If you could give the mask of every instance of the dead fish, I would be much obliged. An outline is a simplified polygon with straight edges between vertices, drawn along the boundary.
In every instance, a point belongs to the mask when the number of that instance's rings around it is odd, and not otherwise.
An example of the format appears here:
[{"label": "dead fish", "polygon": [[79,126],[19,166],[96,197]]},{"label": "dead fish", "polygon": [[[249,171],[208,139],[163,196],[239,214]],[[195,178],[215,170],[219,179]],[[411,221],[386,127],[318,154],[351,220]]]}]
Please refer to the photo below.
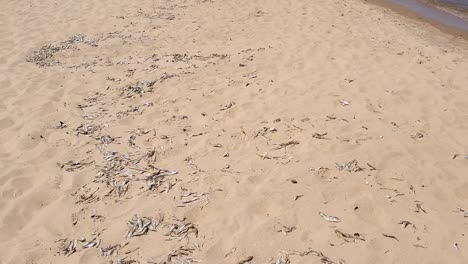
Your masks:
[{"label": "dead fish", "polygon": [[408,226],[412,226],[415,230],[416,228],[416,226],[412,223],[408,221],[402,220],[404,221],[400,221],[398,224],[402,225],[403,228],[407,228]]},{"label": "dead fish", "polygon": [[58,129],[62,129],[67,127],[67,124],[62,121],[59,121],[59,125],[58,125],[54,128]]},{"label": "dead fish", "polygon": [[[330,257],[325,256],[322,252],[310,249],[307,250],[303,252],[297,252],[297,251],[289,253],[292,254],[301,256],[303,256],[301,257],[310,255],[318,257],[322,263],[327,264],[334,264],[336,263],[329,258]],[[342,263],[344,263],[343,261]]]},{"label": "dead fish", "polygon": [[194,249],[192,248],[188,248],[181,246],[178,249],[173,251],[169,253],[166,259],[167,261],[163,263],[178,263],[189,264],[194,263],[193,257],[189,257],[190,254],[193,253]]},{"label": "dead fish", "polygon": [[258,131],[254,134],[254,138],[258,137],[259,136],[264,136],[269,133],[272,133],[277,132],[277,129],[273,127],[264,127]]},{"label": "dead fish", "polygon": [[150,218],[146,217],[140,217],[139,215],[135,215],[133,219],[127,223],[129,227],[129,229],[126,234],[125,237],[128,239],[135,236],[140,236],[145,234],[149,231],[156,231],[157,227],[159,226],[160,222]]},{"label": "dead fish", "polygon": [[119,250],[126,246],[128,243],[129,242],[124,242],[126,243],[120,244],[112,245],[104,248],[102,247],[99,248],[101,257],[102,256],[112,256],[115,252],[117,256]]},{"label": "dead fish", "polygon": [[416,203],[416,209],[414,211],[418,213],[422,212],[421,211],[425,213],[428,213],[422,208],[422,204],[418,203]]},{"label": "dead fish", "polygon": [[191,223],[182,223],[180,224],[173,224],[169,226],[169,232],[164,236],[168,236],[177,237],[179,241],[180,240],[181,240],[189,235],[190,233],[194,233],[195,237],[198,237],[198,228],[194,225]]},{"label": "dead fish", "polygon": [[280,256],[278,260],[277,260],[275,264],[290,264],[290,263],[289,259],[287,255],[283,255],[281,256]]},{"label": "dead fish", "polygon": [[196,197],[191,199],[180,201],[183,203],[181,204],[186,204],[196,201],[200,199],[200,197]]},{"label": "dead fish", "polygon": [[93,239],[93,240],[89,242],[84,245],[83,244],[83,248],[99,247],[101,240],[99,239],[95,240],[97,239]]},{"label": "dead fish", "polygon": [[230,255],[236,252],[237,248],[235,247],[233,248],[229,251],[229,252],[224,255],[224,258],[226,258]]},{"label": "dead fish", "polygon": [[280,159],[283,157],[276,156],[272,156],[270,155],[266,152],[262,153],[264,154],[257,154],[257,156],[258,156],[264,160],[269,159]]},{"label": "dead fish", "polygon": [[374,166],[368,163],[367,164],[370,168],[371,171],[377,170]]},{"label": "dead fish", "polygon": [[275,150],[278,150],[286,147],[292,145],[296,145],[300,144],[300,142],[295,140],[292,140],[287,142],[281,143],[279,144],[278,147],[275,148]]},{"label": "dead fish", "polygon": [[314,138],[321,139],[325,139],[329,140],[329,138],[324,137],[329,133],[327,132],[323,133],[315,133],[311,136]]},{"label": "dead fish", "polygon": [[336,234],[338,238],[342,239],[347,242],[356,242],[356,240],[358,240],[365,241],[365,240],[360,233],[349,234],[341,231],[337,229],[336,231],[335,229],[335,234]]},{"label": "dead fish", "polygon": [[69,256],[76,252],[77,252],[77,248],[78,242],[79,240],[60,239],[55,242],[61,242],[61,244],[59,247],[60,250],[62,254],[68,257]]},{"label": "dead fish", "polygon": [[78,243],[78,240],[74,240],[72,241],[71,241],[67,249],[68,251],[66,255],[69,256],[75,252],[76,252],[76,248]]},{"label": "dead fish", "polygon": [[341,164],[336,163],[336,168],[337,168],[341,171],[345,169],[350,172],[357,172],[362,171],[365,169],[358,165],[358,161],[357,160],[354,160],[347,162],[341,165]]},{"label": "dead fish", "polygon": [[138,262],[132,259],[129,259],[128,256],[126,257],[117,259],[117,260],[110,263],[115,264],[130,264]]},{"label": "dead fish", "polygon": [[337,223],[341,222],[341,219],[337,217],[333,216],[329,216],[321,212],[319,212],[319,215],[324,219],[329,222],[333,222]]},{"label": "dead fish", "polygon": [[383,236],[389,238],[393,239],[397,241],[399,241],[399,239],[392,235],[387,234],[383,233],[382,234]]},{"label": "dead fish", "polygon": [[97,140],[98,140],[103,144],[110,144],[115,141],[115,138],[111,137],[113,136],[108,135],[104,135],[102,136],[97,138]]},{"label": "dead fish", "polygon": [[239,264],[251,264],[254,257],[253,256],[249,256],[247,257],[242,260],[236,263]]},{"label": "dead fish", "polygon": [[425,135],[421,132],[417,132],[416,134],[412,135],[411,134],[411,138],[415,140],[421,138],[425,137],[423,136]]},{"label": "dead fish", "polygon": [[287,235],[287,233],[289,233],[295,230],[297,228],[294,226],[288,226],[282,225],[282,224],[278,222],[278,223],[280,226],[281,227],[276,230],[277,232],[281,232],[285,235]]},{"label": "dead fish", "polygon": [[154,148],[150,150],[145,154],[144,159],[146,161],[149,163],[154,163],[156,160],[157,156],[157,152],[156,147],[152,147]]},{"label": "dead fish", "polygon": [[419,248],[428,248],[425,246],[417,244],[415,244],[412,246]]},{"label": "dead fish", "polygon": [[350,105],[350,102],[342,99],[340,99],[340,103],[344,106],[346,106]]},{"label": "dead fish", "polygon": [[464,213],[464,217],[467,218],[468,216],[468,212],[463,209],[458,207],[457,210],[459,211],[453,211],[455,212],[459,212]]},{"label": "dead fish", "polygon": [[229,102],[229,103],[225,105],[220,108],[220,111],[224,111],[229,109],[232,108],[235,104],[235,102]]},{"label": "dead fish", "polygon": [[294,200],[298,200],[300,198],[304,196],[305,195],[299,194],[301,195],[296,195],[294,198]]},{"label": "dead fish", "polygon": [[468,159],[468,155],[456,154],[452,157],[452,159],[456,159],[457,157],[461,157],[465,159]]}]

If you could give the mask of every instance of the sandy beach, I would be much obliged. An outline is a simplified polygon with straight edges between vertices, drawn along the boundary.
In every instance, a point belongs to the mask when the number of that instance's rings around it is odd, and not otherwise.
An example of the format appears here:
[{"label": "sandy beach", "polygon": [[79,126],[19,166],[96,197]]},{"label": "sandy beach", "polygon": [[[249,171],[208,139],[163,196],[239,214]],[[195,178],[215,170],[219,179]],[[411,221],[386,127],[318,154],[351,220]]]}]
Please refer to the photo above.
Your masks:
[{"label": "sandy beach", "polygon": [[151,263],[164,264],[219,263],[245,264],[346,263],[468,263],[468,40],[375,3],[362,0],[313,1],[221,0],[45,1],[4,1],[0,10],[0,206],[0,263]]}]

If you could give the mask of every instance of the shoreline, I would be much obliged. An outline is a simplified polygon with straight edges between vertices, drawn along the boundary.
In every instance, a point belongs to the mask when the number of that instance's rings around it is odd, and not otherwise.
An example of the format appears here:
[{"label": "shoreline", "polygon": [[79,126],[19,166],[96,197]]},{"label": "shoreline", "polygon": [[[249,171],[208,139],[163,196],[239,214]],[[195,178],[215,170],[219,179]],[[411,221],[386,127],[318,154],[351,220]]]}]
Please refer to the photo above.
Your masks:
[{"label": "shoreline", "polygon": [[370,0],[366,2],[380,6],[394,11],[412,19],[424,22],[444,32],[454,36],[459,37],[465,40],[468,40],[468,21],[463,18],[460,12],[452,8],[448,5],[444,5],[433,2],[414,0],[409,1],[393,0]]}]

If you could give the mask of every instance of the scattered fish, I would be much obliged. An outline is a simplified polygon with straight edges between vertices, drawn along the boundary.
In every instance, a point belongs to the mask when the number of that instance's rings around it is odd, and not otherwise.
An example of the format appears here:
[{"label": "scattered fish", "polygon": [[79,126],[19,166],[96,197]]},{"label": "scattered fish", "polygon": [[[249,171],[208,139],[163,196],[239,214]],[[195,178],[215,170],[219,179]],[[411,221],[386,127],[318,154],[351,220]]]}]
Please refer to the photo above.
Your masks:
[{"label": "scattered fish", "polygon": [[281,255],[275,263],[276,264],[290,264],[290,261],[288,256],[286,255]]},{"label": "scattered fish", "polygon": [[237,264],[252,264],[252,260],[255,258],[253,256],[249,256],[237,262]]},{"label": "scattered fish", "polygon": [[413,140],[419,139],[424,137],[424,133],[421,131],[419,132],[416,133],[416,134],[409,136],[413,139],[415,139]]},{"label": "scattered fish", "polygon": [[356,242],[356,240],[365,241],[366,241],[365,238],[362,237],[362,234],[358,233],[351,234],[343,232],[337,229],[336,231],[335,229],[335,235],[336,233],[337,237],[345,241],[346,242]]},{"label": "scattered fish", "polygon": [[428,213],[423,208],[421,203],[416,203],[416,207],[415,212],[418,213],[422,212],[424,213]]},{"label": "scattered fish", "polygon": [[288,226],[282,225],[282,224],[278,222],[278,223],[280,227],[276,229],[277,232],[281,232],[285,235],[287,235],[287,233],[289,233],[295,230],[297,228],[294,226]]},{"label": "scattered fish", "polygon": [[362,171],[365,169],[358,165],[358,161],[357,160],[354,160],[347,162],[341,165],[341,164],[336,163],[336,167],[341,171],[346,169],[347,171],[352,172],[357,172]]},{"label": "scattered fish", "polygon": [[311,136],[314,138],[321,139],[329,140],[331,139],[324,137],[329,134],[327,133],[329,132],[324,132],[326,133],[315,133]]},{"label": "scattered fish", "polygon": [[403,228],[408,228],[406,227],[410,226],[414,229],[416,229],[416,226],[414,224],[409,221],[407,221],[403,220],[404,221],[400,221],[398,224],[402,225]]},{"label": "scattered fish", "polygon": [[344,106],[346,106],[350,105],[350,102],[343,99],[340,99],[340,103]]},{"label": "scattered fish", "polygon": [[145,234],[149,231],[156,231],[156,230],[160,223],[160,221],[152,219],[153,218],[143,217],[138,216],[140,215],[135,215],[132,220],[128,221],[127,224],[129,226],[129,230],[127,232],[125,236],[128,239],[135,236],[140,236]]},{"label": "scattered fish", "polygon": [[389,238],[393,239],[397,241],[399,241],[399,239],[392,235],[387,234],[383,233],[382,234],[383,236]]},{"label": "scattered fish", "polygon": [[191,233],[195,233],[195,237],[198,237],[198,230],[194,224],[190,223],[181,223],[179,224],[171,224],[169,227],[169,232],[164,235],[168,236],[175,237],[179,240],[181,240],[186,237]]},{"label": "scattered fish", "polygon": [[341,219],[335,216],[329,216],[321,212],[319,212],[319,215],[324,219],[329,222],[333,222],[337,223],[341,222]]},{"label": "scattered fish", "polygon": [[297,145],[301,142],[294,140],[293,140],[283,143],[281,143],[274,149],[277,150],[284,148],[287,148],[285,147],[293,145]]},{"label": "scattered fish", "polygon": [[463,213],[465,218],[467,218],[468,216],[468,212],[463,209],[458,207],[457,209],[458,210],[453,212],[459,212]]},{"label": "scattered fish", "polygon": [[468,159],[468,155],[456,154],[451,158],[454,159],[455,159],[459,157],[466,159]]},{"label": "scattered fish", "polygon": [[101,242],[101,240],[96,238],[93,239],[93,240],[89,242],[84,245],[83,244],[83,248],[89,248],[94,247],[98,248]]},{"label": "scattered fish", "polygon": [[62,121],[59,121],[59,125],[58,125],[54,128],[58,129],[62,129],[68,127],[68,125]]}]

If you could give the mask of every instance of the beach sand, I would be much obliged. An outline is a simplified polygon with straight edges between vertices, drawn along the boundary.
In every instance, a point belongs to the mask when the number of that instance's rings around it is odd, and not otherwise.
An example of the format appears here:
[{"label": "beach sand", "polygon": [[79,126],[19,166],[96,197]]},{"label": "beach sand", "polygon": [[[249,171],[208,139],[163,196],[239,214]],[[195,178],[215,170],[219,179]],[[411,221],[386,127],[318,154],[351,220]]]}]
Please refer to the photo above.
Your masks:
[{"label": "beach sand", "polygon": [[[468,155],[468,42],[422,22],[365,1],[271,1],[147,0],[135,1],[4,1],[0,14],[0,164],[0,263],[133,263],[274,263],[468,263],[468,160],[462,155]],[[127,224],[137,214],[140,218],[131,229]]]}]

